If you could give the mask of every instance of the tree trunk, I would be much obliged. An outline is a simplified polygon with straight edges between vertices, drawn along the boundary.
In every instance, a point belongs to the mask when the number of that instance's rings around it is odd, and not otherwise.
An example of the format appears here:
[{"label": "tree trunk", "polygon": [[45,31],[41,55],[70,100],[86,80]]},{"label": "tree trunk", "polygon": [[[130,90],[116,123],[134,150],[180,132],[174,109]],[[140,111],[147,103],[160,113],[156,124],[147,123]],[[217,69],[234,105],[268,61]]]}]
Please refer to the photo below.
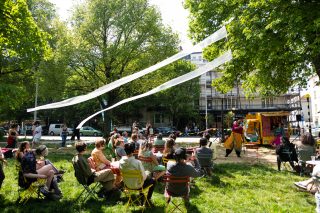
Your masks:
[{"label": "tree trunk", "polygon": [[318,55],[314,58],[313,63],[315,67],[315,70],[319,78],[319,82],[320,80],[320,54]]}]

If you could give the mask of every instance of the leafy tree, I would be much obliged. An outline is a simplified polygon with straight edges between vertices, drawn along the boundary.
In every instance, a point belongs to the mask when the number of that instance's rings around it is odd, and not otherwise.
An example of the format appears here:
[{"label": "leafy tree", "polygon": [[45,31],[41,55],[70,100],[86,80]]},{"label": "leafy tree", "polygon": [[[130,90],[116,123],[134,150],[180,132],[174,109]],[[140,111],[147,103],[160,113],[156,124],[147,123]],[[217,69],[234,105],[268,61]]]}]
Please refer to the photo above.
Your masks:
[{"label": "leafy tree", "polygon": [[[94,0],[85,2],[76,9],[72,23],[74,31],[74,42],[75,50],[73,60],[70,65],[75,73],[69,78],[77,78],[81,83],[72,83],[68,87],[75,88],[80,85],[85,90],[91,91],[101,86],[138,71],[156,63],[171,55],[177,51],[178,40],[176,35],[172,34],[171,30],[162,26],[160,15],[155,8],[149,5],[147,0],[130,0],[114,1]],[[107,100],[109,106],[116,102],[121,98],[138,94],[147,90],[143,83],[134,83],[114,90],[99,98],[100,104],[105,108],[103,99]],[[150,78],[151,74],[142,79]],[[112,112],[107,113],[109,116]],[[135,81],[142,81],[140,79]]]},{"label": "leafy tree", "polygon": [[228,40],[217,43],[208,47],[203,55],[210,60],[214,58],[221,52],[229,48],[233,51],[233,60],[221,69],[223,76],[213,82],[214,86],[223,92],[230,90],[236,82],[243,81],[242,85],[248,97],[257,93],[264,95],[279,94],[287,91],[288,87],[295,84],[303,85],[306,81],[308,76],[316,74],[320,77],[320,2],[315,0],[218,0],[214,1],[208,0],[187,0],[185,5],[190,11],[191,15],[190,28],[191,36],[194,40],[198,41],[202,39],[219,28],[222,24],[232,20],[227,26],[228,34]]},{"label": "leafy tree", "polygon": [[8,0],[0,2],[0,95],[0,112],[1,118],[17,119],[17,115],[21,114],[24,109],[24,105],[30,99],[29,90],[32,86],[34,82],[33,73],[38,61],[47,56],[48,50],[48,46],[46,42],[46,34],[40,30],[33,18],[29,10],[25,0]]}]

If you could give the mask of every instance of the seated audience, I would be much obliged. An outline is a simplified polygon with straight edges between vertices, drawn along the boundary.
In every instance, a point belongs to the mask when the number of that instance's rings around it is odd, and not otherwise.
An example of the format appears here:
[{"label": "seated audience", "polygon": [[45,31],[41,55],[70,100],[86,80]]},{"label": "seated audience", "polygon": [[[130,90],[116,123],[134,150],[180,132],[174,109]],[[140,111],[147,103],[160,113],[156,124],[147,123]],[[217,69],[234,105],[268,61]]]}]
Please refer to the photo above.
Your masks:
[{"label": "seated audience", "polygon": [[103,151],[105,147],[105,143],[106,143],[104,139],[97,139],[95,143],[95,147],[91,153],[91,156],[93,160],[94,161],[96,166],[95,170],[98,171],[105,169],[110,167],[110,162],[105,156],[103,152]]},{"label": "seated audience", "polygon": [[0,162],[1,160],[0,165],[0,190],[2,185],[2,184],[5,178],[5,175],[3,169],[3,165],[1,164],[6,163],[8,162],[6,161],[3,154],[1,150],[1,146],[0,148]]},{"label": "seated audience", "polygon": [[278,171],[280,171],[281,163],[282,162],[289,162],[293,170],[294,169],[295,169],[294,161],[295,162],[299,163],[298,162],[297,154],[295,149],[295,145],[289,141],[290,140],[286,137],[282,137],[282,143],[276,148],[277,160]]},{"label": "seated audience", "polygon": [[152,185],[149,189],[147,197],[149,203],[151,204],[151,198],[155,187],[155,183],[154,179],[148,177],[148,175],[143,166],[142,163],[133,156],[133,152],[135,151],[135,147],[134,143],[128,143],[127,145],[126,143],[124,149],[127,154],[128,155],[121,158],[120,163],[120,169],[123,174],[127,171],[133,170],[137,170],[141,172],[141,176],[144,178],[141,181],[140,179],[128,178],[124,177],[123,180],[126,186],[131,189],[139,189],[143,187],[147,187],[151,185]]},{"label": "seated audience", "polygon": [[168,139],[167,140],[165,144],[165,147],[163,153],[163,157],[169,159],[174,159],[174,152],[175,148],[174,150],[175,143],[174,139],[170,138]]},{"label": "seated audience", "polygon": [[7,144],[6,148],[16,148],[17,140],[18,133],[17,128],[17,124],[12,124],[11,128],[10,128],[8,133]]},{"label": "seated audience", "polygon": [[165,174],[165,167],[161,165],[159,165],[157,158],[154,154],[153,156],[152,148],[152,144],[147,141],[140,146],[139,154],[138,156],[140,157],[153,159],[151,160],[153,161],[149,162],[142,161],[143,166],[145,170],[146,171],[148,171],[152,176],[153,172],[156,172],[155,179],[156,180],[157,180],[162,176]]},{"label": "seated audience", "polygon": [[62,197],[62,193],[58,185],[58,180],[61,180],[62,178],[62,174],[65,172],[61,170],[59,170],[48,160],[44,158],[48,155],[48,149],[45,145],[41,145],[36,149],[37,161],[37,169],[42,168],[42,167],[47,165],[51,165],[53,170],[55,173],[55,175],[52,181],[51,185],[49,189],[50,191],[52,190],[55,192],[52,194],[50,194],[50,197],[54,199],[61,199]]},{"label": "seated audience", "polygon": [[[205,169],[209,176],[210,174],[211,176],[211,170],[213,163],[212,164],[212,159],[213,153],[211,149],[207,147],[208,141],[206,138],[201,138],[199,144],[200,142],[200,147],[198,148],[196,148],[195,154],[199,162],[201,167]],[[205,156],[205,158],[204,159],[201,155]]]},{"label": "seated audience", "polygon": [[124,141],[125,144],[129,142],[128,134],[125,130],[123,133],[122,131],[122,137]]},{"label": "seated audience", "polygon": [[[187,156],[186,149],[184,148],[179,148],[174,152],[174,156],[176,163],[168,165],[167,170],[168,175],[170,175],[178,177],[198,177],[201,175],[200,166],[196,158],[193,158],[194,163],[195,167],[192,166],[187,163],[186,162]],[[167,183],[166,186],[165,190],[165,194],[166,198],[170,198],[170,196],[183,196],[185,200],[185,201],[189,202],[189,197],[190,187],[184,183]]]},{"label": "seated audience", "polygon": [[135,150],[139,150],[140,144],[138,141],[138,134],[132,134],[131,139],[129,142],[129,143],[133,143],[135,146]]},{"label": "seated audience", "polygon": [[112,156],[112,158],[113,158],[117,157],[115,155],[115,151],[116,143],[117,139],[121,136],[120,135],[116,133],[117,134],[114,134],[111,136],[107,146],[110,151],[110,152]]},{"label": "seated audience", "polygon": [[297,145],[297,152],[299,163],[300,164],[302,168],[300,169],[304,170],[306,161],[311,160],[311,156],[314,156],[316,152],[315,141],[315,140],[311,134],[307,132],[302,135],[302,139],[300,144],[299,142]]},{"label": "seated audience", "polygon": [[87,160],[83,155],[85,154],[87,147],[87,146],[84,142],[80,141],[76,143],[76,149],[78,153],[73,157],[72,162],[74,167],[75,173],[75,177],[77,178],[78,182],[82,184],[89,185],[94,182],[99,182],[101,183],[103,187],[98,194],[101,197],[106,196],[110,196],[112,193],[114,189],[114,177],[113,173],[110,169],[106,169],[98,171],[92,171],[89,164]]},{"label": "seated audience", "polygon": [[33,182],[38,178],[42,178],[47,180],[46,185],[42,188],[39,190],[46,196],[50,195],[49,194],[49,190],[51,186],[52,180],[54,179],[54,175],[55,173],[52,165],[51,164],[47,165],[37,165],[36,157],[34,151],[30,149],[30,145],[28,141],[26,141],[21,143],[18,150],[16,154],[17,155],[17,159],[21,164],[22,172],[24,176],[25,176],[29,183],[28,182],[29,185]]},{"label": "seated audience", "polygon": [[154,140],[154,145],[159,146],[164,146],[165,145],[165,141],[162,139],[163,137],[161,133],[160,132],[158,136],[157,134],[157,137],[155,141]]},{"label": "seated audience", "polygon": [[115,148],[116,156],[117,160],[119,160],[124,156],[126,156],[126,151],[125,153],[124,146],[125,144],[123,140],[121,139],[119,139],[116,143],[116,150]]},{"label": "seated audience", "polygon": [[168,138],[171,139],[173,139],[175,142],[177,135],[173,133],[171,133]]},{"label": "seated audience", "polygon": [[306,190],[309,192],[313,193],[313,194],[317,192],[317,182],[319,181],[320,175],[320,163],[313,168],[311,176],[313,176],[312,177],[306,180],[298,182],[295,182],[294,185],[301,189]]}]

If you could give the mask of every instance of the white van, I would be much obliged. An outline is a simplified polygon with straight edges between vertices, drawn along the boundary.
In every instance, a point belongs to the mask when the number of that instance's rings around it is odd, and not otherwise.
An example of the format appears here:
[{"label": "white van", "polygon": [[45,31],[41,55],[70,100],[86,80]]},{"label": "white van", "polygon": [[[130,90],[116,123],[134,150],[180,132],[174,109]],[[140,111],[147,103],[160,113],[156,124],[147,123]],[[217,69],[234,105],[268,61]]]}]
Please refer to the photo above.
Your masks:
[{"label": "white van", "polygon": [[[48,134],[52,136],[55,135],[60,135],[61,133],[62,128],[63,124],[50,124],[48,132]],[[68,135],[71,135],[73,132],[74,131],[70,128],[68,128]]]}]

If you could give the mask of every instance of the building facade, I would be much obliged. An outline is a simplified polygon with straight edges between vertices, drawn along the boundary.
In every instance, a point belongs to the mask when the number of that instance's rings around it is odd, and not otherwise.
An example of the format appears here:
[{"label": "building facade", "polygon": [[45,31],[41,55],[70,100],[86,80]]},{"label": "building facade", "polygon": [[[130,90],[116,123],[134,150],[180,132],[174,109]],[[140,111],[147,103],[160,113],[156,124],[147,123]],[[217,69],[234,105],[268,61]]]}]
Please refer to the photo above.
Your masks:
[{"label": "building facade", "polygon": [[[292,89],[285,94],[275,97],[260,98],[258,95],[252,99],[246,99],[240,84],[235,86],[232,90],[225,94],[220,93],[211,86],[212,80],[219,77],[219,73],[213,70],[201,76],[199,80],[201,89],[199,101],[199,110],[207,119],[207,126],[208,128],[212,127],[219,128],[221,127],[221,120],[224,114],[231,111],[237,116],[244,116],[249,113],[260,112],[285,111],[294,112],[289,119],[292,123],[296,121],[296,116],[299,115],[301,108],[300,91]],[[185,60],[189,60],[198,67],[203,65],[208,62],[202,58],[202,52],[194,52]]]}]

